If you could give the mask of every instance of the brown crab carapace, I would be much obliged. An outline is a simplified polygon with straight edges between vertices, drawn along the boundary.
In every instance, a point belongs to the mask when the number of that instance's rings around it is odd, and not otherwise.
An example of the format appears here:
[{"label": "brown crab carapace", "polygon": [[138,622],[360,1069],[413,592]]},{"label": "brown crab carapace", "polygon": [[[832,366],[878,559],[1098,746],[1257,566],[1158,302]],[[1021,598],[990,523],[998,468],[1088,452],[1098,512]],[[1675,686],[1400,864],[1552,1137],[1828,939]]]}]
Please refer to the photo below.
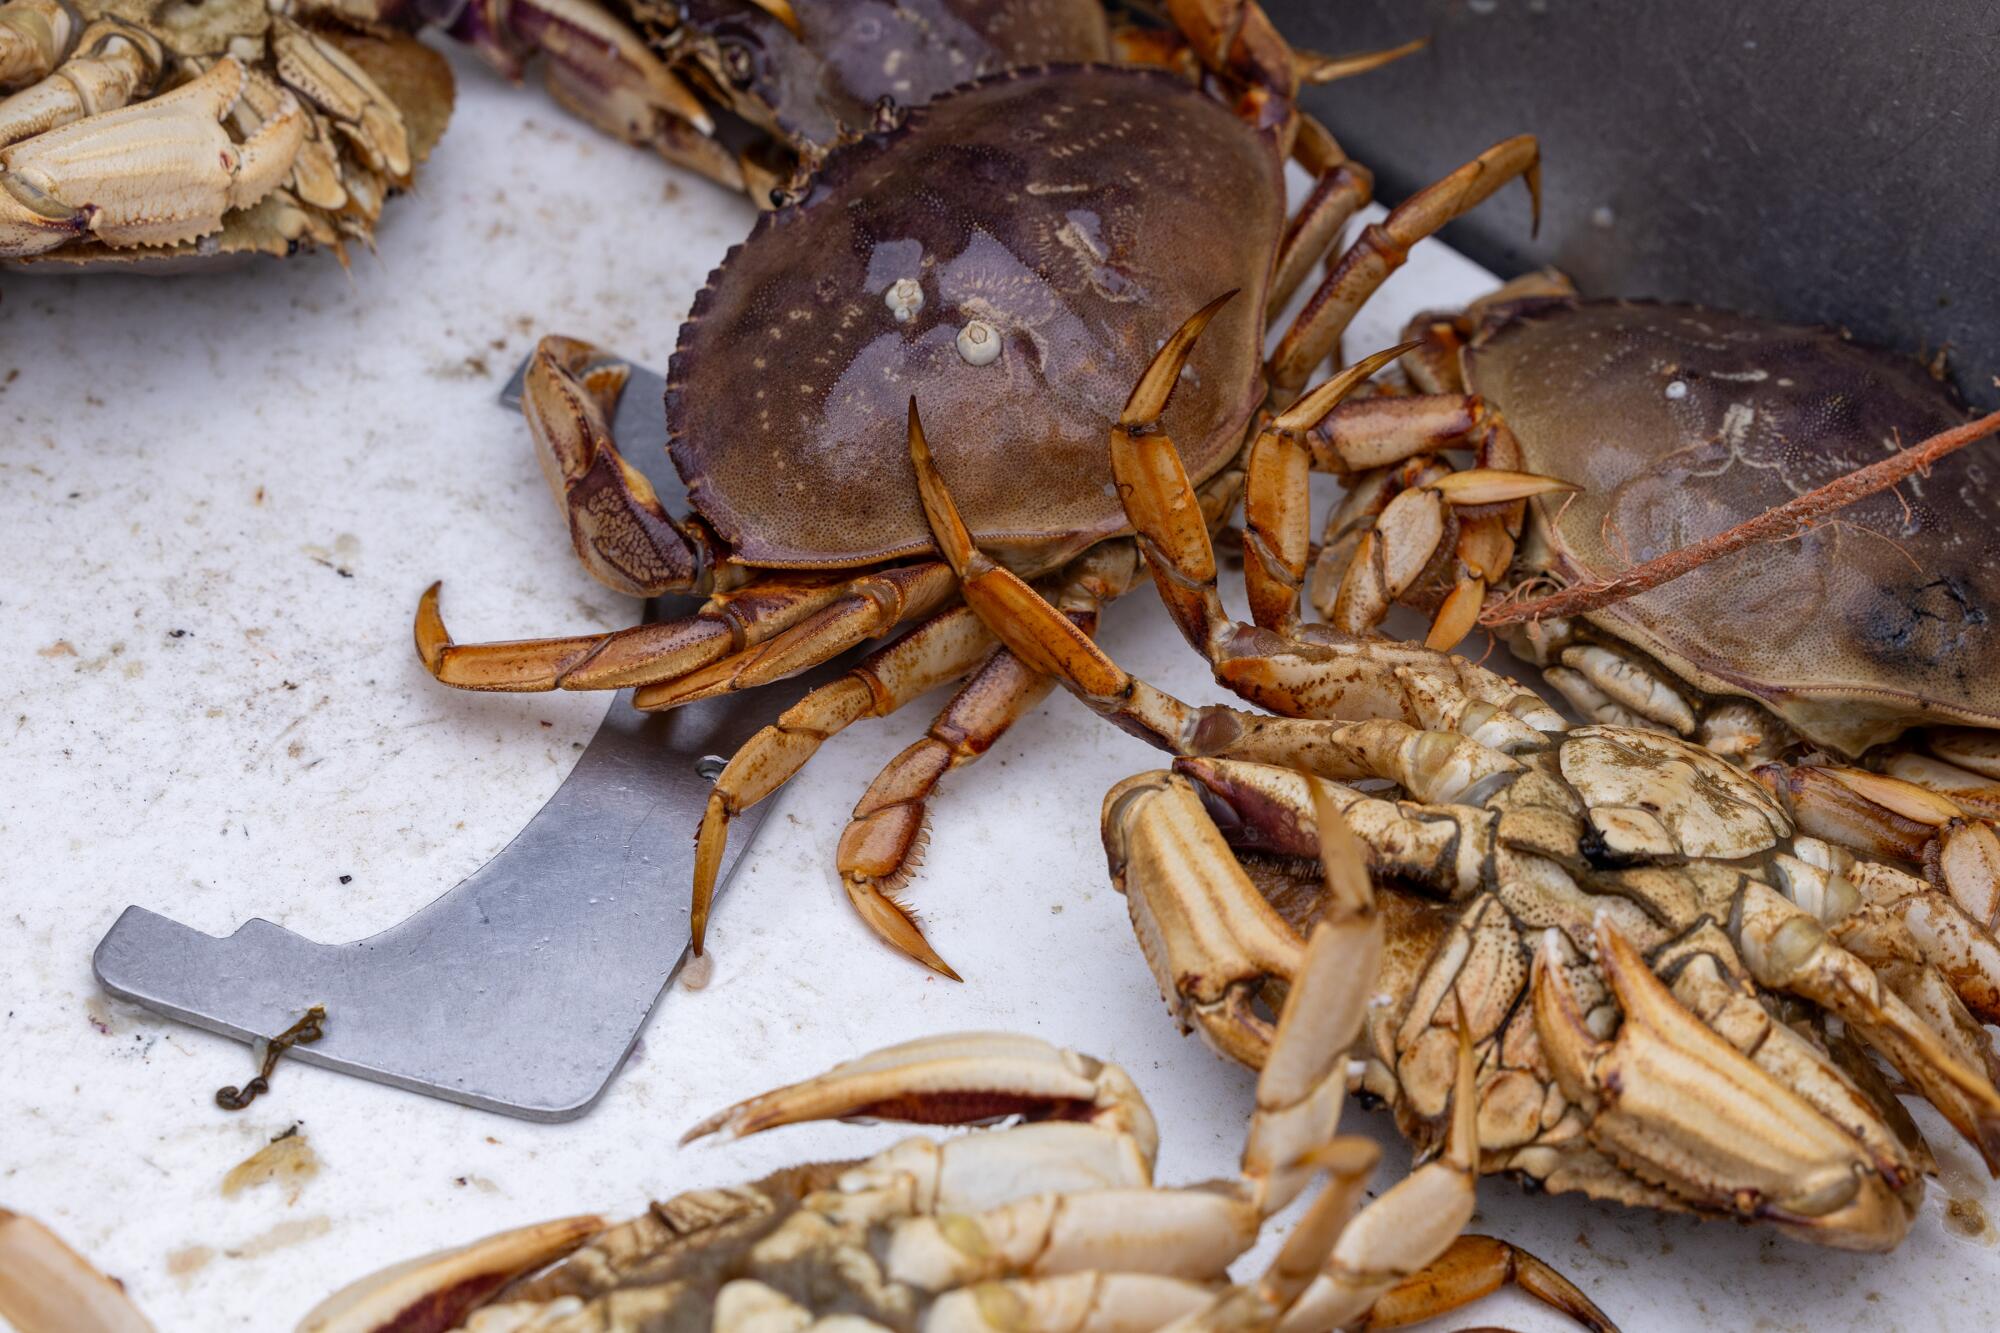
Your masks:
[{"label": "brown crab carapace", "polygon": [[[894,896],[921,845],[926,800],[944,773],[977,757],[1049,688],[958,605],[955,574],[937,558],[906,469],[906,417],[913,393],[955,423],[950,451],[974,531],[1013,569],[1044,589],[1086,635],[1103,604],[1131,586],[1138,564],[1104,458],[1104,432],[1157,347],[1170,340],[1188,355],[1165,421],[1183,441],[1205,523],[1218,522],[1234,498],[1241,441],[1268,393],[1262,349],[1267,323],[1366,192],[1335,146],[1305,119],[1247,119],[1173,73],[1087,65],[1011,71],[929,104],[900,127],[833,154],[798,202],[765,215],[698,296],[668,374],[669,446],[693,512],[672,516],[618,455],[606,424],[625,375],[581,342],[546,339],[529,372],[524,410],[581,558],[608,585],[636,595],[698,591],[711,599],[695,616],[607,634],[501,644],[454,644],[427,593],[416,623],[422,660],[443,683],[479,690],[636,688],[640,708],[662,708],[776,681],[902,625],[911,631],[803,701],[742,750],[719,777],[699,838],[693,935],[699,949],[729,818],[780,785],[832,733],[957,678],[967,682],[924,740],[903,753],[865,795],[838,853],[848,897],[876,932],[945,975],[953,975]],[[1503,142],[1365,231],[1286,335],[1295,352],[1270,375],[1281,386],[1326,356],[1357,307],[1411,244],[1537,164],[1532,139]],[[1326,168],[1299,213],[1287,221],[1281,167],[1288,144]],[[1203,311],[1200,349],[1175,312],[1234,289]],[[1322,411],[1338,391],[1309,394],[1291,413]]]}]

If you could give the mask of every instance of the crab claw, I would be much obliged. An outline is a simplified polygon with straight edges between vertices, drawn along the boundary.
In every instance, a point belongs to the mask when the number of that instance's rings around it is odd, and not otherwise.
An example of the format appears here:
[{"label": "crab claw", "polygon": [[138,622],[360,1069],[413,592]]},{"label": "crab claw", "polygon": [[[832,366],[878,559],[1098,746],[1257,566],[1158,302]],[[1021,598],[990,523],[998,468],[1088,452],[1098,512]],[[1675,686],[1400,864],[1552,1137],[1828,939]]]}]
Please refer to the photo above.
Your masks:
[{"label": "crab claw", "polygon": [[1293,976],[1299,966],[1302,946],[1297,934],[1254,888],[1192,785],[1179,774],[1154,772],[1127,779],[1106,794],[1101,829],[1114,884],[1125,896],[1141,949],[1164,998],[1184,1030],[1196,1029],[1207,1044],[1228,1058],[1255,1067],[1263,1066],[1276,1033],[1256,1005],[1265,984],[1273,978]]},{"label": "crab claw", "polygon": [[1139,1090],[1120,1067],[1028,1037],[1004,1033],[944,1034],[896,1045],[838,1064],[824,1074],[750,1098],[703,1120],[682,1136],[684,1144],[717,1132],[734,1139],[786,1125],[834,1118],[855,1121],[885,1120],[924,1124],[975,1124],[1016,1115],[1035,1120],[1082,1121],[1132,1134],[1150,1161],[1158,1146],[1157,1126]]},{"label": "crab claw", "polygon": [[608,1226],[604,1218],[584,1214],[502,1232],[468,1244],[414,1259],[368,1276],[335,1293],[310,1311],[298,1325],[298,1333],[373,1333],[390,1329],[419,1333],[437,1333],[457,1327],[464,1316],[511,1281],[571,1253]]},{"label": "crab claw", "polygon": [[1590,1117],[1586,1133],[1591,1142],[1696,1208],[1770,1220],[1807,1240],[1849,1249],[1886,1252],[1902,1240],[1911,1215],[1859,1146],[1783,1082],[1753,1064],[1682,1006],[1602,913],[1596,921],[1596,961],[1624,1016],[1615,1037],[1601,1040],[1588,1020],[1571,974],[1581,963],[1558,930],[1547,930],[1535,958],[1531,983],[1536,1029],[1544,1052],[1564,1094]]},{"label": "crab claw", "polygon": [[241,62],[226,56],[198,78],[161,97],[87,118],[0,150],[0,259],[33,256],[87,235],[113,247],[180,244],[218,230],[226,213],[257,203],[290,175],[308,129],[307,115],[288,91],[277,94],[274,113],[241,145],[232,140],[221,124],[236,104],[248,76]]}]

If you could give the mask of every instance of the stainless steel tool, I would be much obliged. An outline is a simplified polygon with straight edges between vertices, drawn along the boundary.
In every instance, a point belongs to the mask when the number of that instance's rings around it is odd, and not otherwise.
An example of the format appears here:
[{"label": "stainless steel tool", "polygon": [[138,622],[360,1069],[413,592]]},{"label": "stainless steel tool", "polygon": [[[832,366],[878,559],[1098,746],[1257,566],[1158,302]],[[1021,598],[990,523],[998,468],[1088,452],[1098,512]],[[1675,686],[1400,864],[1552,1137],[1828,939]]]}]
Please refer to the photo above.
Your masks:
[{"label": "stainless steel tool", "polygon": [[[193,1025],[248,1041],[278,1034],[315,1003],[328,1010],[324,1038],[287,1053],[294,1059],[501,1113],[551,1122],[580,1116],[602,1095],[685,956],[687,887],[691,880],[693,834],[721,760],[796,698],[797,690],[748,691],[654,716],[637,713],[621,691],[567,780],[510,844],[479,870],[408,919],[370,938],[343,944],[318,943],[258,918],[219,939],[136,905],[125,910],[95,950],[95,971],[106,991]],[[635,372],[614,426],[669,507],[685,492],[661,446],[663,382],[653,373]],[[733,820],[723,883],[773,804],[767,800]],[[649,605],[649,614],[678,614],[684,602]],[[502,399],[518,406],[519,372]]]}]

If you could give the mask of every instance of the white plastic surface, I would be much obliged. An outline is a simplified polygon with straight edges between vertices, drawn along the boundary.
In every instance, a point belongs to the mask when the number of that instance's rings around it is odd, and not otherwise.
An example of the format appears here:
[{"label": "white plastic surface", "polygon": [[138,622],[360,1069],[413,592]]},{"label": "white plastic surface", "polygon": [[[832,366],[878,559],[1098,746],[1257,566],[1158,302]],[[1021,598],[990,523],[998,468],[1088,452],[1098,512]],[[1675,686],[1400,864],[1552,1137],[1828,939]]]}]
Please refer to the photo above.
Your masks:
[{"label": "white plastic surface", "polygon": [[[853,916],[830,873],[834,844],[853,802],[880,765],[923,729],[924,709],[840,736],[786,792],[714,922],[712,980],[671,994],[600,1109],[574,1125],[528,1125],[291,1064],[247,1113],[218,1111],[211,1092],[252,1072],[248,1049],[107,1001],[91,982],[90,949],[125,904],[139,902],[216,933],[260,914],[320,940],[354,939],[403,918],[492,855],[554,789],[603,710],[603,696],[454,694],[429,680],[410,647],[410,617],[424,584],[444,576],[448,623],[462,640],[583,631],[627,622],[636,611],[579,570],[518,423],[493,405],[499,385],[539,332],[562,329],[662,366],[697,285],[752,220],[748,205],[573,126],[538,91],[510,89],[461,62],[461,108],[417,195],[392,204],[377,255],[358,254],[348,275],[327,257],[173,281],[4,279],[0,314],[0,826],[0,1204],[40,1216],[124,1282],[164,1330],[287,1328],[319,1295],[381,1264],[534,1219],[590,1209],[621,1216],[692,1185],[750,1179],[783,1162],[862,1154],[901,1136],[897,1129],[791,1128],[734,1146],[676,1149],[678,1133],[711,1109],[882,1043],[953,1029],[1015,1028],[1125,1063],[1151,1098],[1164,1128],[1163,1182],[1231,1173],[1252,1080],[1173,1031],[1105,875],[1096,822],[1104,789],[1161,759],[1058,695],[943,791],[913,902],[966,985],[944,982],[884,950]],[[1941,1227],[1945,1196],[1986,1194],[1968,1149],[1933,1132],[1950,1172],[1901,1252],[1878,1258],[1817,1251],[1765,1233],[1526,1193],[1507,1180],[1485,1182],[1478,1226],[1523,1244],[1581,1282],[1625,1328],[1978,1329],[2000,1314],[1996,1249]],[[1193,699],[1220,697],[1146,590],[1111,611],[1103,642],[1130,669]],[[1384,345],[1411,311],[1476,296],[1486,279],[1433,244],[1390,284],[1355,331],[1355,348]],[[309,1181],[220,1194],[228,1170],[296,1121],[322,1165]],[[1517,1297],[1499,1297],[1451,1322],[1568,1328]],[[1348,1123],[1395,1143],[1384,1116],[1356,1110]],[[1392,1145],[1383,1182],[1407,1160]]]}]

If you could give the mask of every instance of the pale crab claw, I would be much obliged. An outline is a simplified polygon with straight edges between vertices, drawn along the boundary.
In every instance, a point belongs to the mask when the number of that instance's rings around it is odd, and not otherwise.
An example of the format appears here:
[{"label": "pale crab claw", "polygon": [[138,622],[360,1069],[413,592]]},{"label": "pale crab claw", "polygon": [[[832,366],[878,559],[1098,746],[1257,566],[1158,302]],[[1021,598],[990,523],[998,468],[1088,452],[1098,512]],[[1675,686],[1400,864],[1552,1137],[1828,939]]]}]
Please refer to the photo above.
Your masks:
[{"label": "pale crab claw", "polygon": [[844,1175],[842,1186],[855,1192],[908,1185],[918,1209],[983,1207],[1020,1194],[1020,1180],[1031,1176],[1046,1190],[1147,1185],[1158,1148],[1158,1126],[1137,1087],[1119,1066],[1013,1033],[969,1033],[936,1036],[901,1044],[840,1064],[822,1075],[762,1094],[715,1114],[686,1132],[683,1143],[714,1133],[734,1139],[785,1125],[825,1119],[897,1121],[928,1124],[975,1124],[1017,1115],[1034,1122],[1009,1132],[936,1142],[922,1137],[906,1140]]},{"label": "pale crab claw", "polygon": [[1113,883],[1126,897],[1141,951],[1182,1030],[1195,1030],[1221,1055],[1256,1068],[1263,1064],[1275,1035],[1273,1025],[1258,1012],[1257,1001],[1267,981],[1295,973],[1302,955],[1297,935],[1262,895],[1251,889],[1241,865],[1214,825],[1194,788],[1178,774],[1148,773],[1120,782],[1104,799],[1102,827]]},{"label": "pale crab claw", "polygon": [[580,1215],[501,1232],[465,1245],[416,1258],[372,1274],[338,1291],[307,1313],[298,1326],[298,1333],[371,1333],[408,1327],[443,1329],[458,1327],[459,1319],[512,1281],[567,1255],[607,1228],[606,1220],[595,1215]]},{"label": "pale crab claw", "polygon": [[0,1208],[0,1321],[22,1333],[151,1333],[153,1326],[132,1303],[118,1283],[105,1276],[46,1227],[31,1218]]},{"label": "pale crab claw", "polygon": [[1545,930],[1531,980],[1535,1023],[1544,1053],[1564,1094],[1588,1116],[1587,1138],[1600,1149],[1665,1184],[1677,1197],[1698,1208],[1768,1219],[1808,1240],[1844,1248],[1883,1252],[1896,1246],[1908,1229],[1910,1214],[1859,1145],[1785,1084],[1744,1057],[1680,1004],[1603,914],[1595,927],[1596,961],[1624,1016],[1615,1036],[1604,1040],[1589,1022],[1572,973],[1581,963],[1558,930]]},{"label": "pale crab claw", "polygon": [[224,57],[199,78],[159,98],[84,119],[0,151],[0,258],[19,258],[44,252],[85,235],[115,247],[173,245],[219,230],[225,213],[254,204],[289,175],[307,130],[306,113],[287,92],[277,99],[278,112],[241,145],[220,124],[242,94],[247,72],[234,57]]}]

